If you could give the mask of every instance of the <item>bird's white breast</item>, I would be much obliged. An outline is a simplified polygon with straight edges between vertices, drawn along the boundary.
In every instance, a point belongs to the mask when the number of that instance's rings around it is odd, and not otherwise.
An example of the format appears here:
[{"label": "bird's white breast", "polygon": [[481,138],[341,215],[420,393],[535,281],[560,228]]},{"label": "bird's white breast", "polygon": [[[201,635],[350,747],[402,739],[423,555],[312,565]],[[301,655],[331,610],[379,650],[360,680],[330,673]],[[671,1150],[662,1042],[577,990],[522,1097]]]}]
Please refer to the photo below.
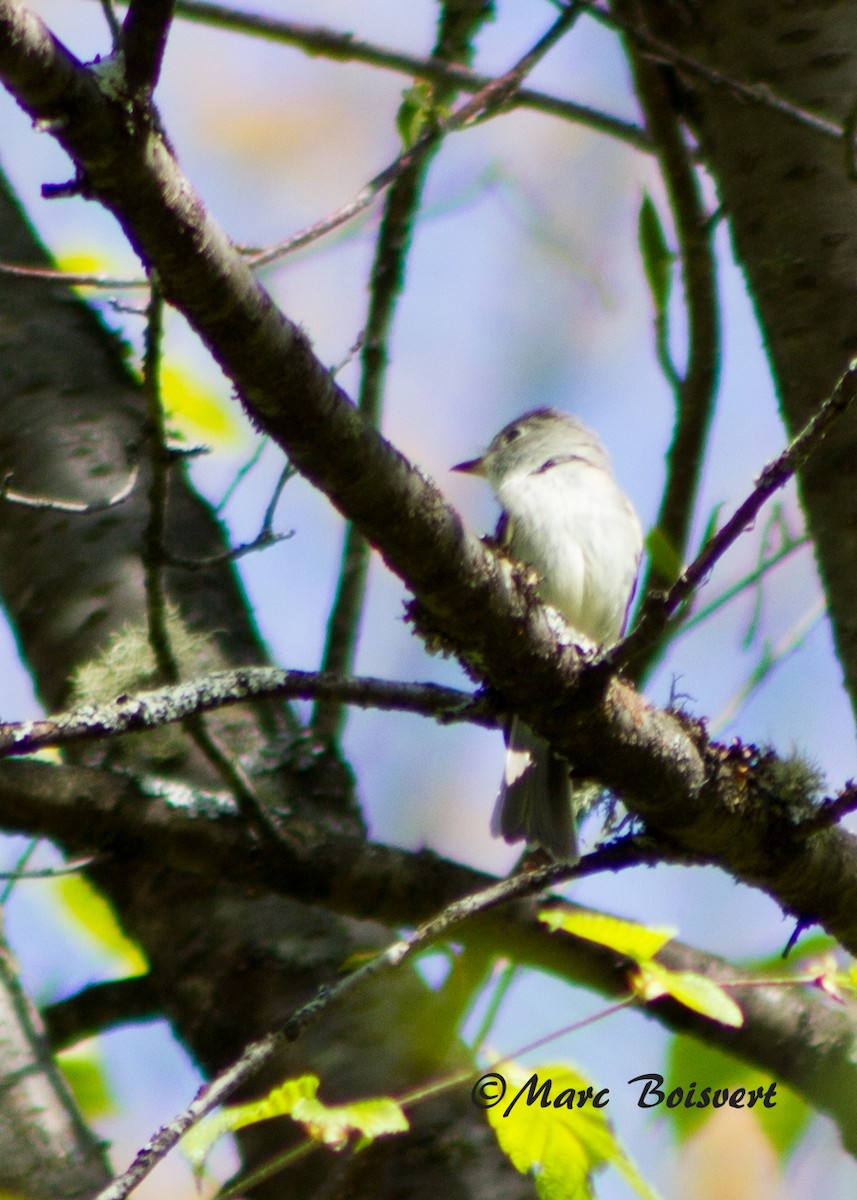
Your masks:
[{"label": "bird's white breast", "polygon": [[510,521],[509,556],[531,565],[540,576],[539,593],[545,601],[558,609],[572,626],[600,645],[614,644],[621,633],[640,558],[642,540],[639,524],[630,504],[609,473],[579,458],[531,472],[513,474],[501,483],[496,494]]}]

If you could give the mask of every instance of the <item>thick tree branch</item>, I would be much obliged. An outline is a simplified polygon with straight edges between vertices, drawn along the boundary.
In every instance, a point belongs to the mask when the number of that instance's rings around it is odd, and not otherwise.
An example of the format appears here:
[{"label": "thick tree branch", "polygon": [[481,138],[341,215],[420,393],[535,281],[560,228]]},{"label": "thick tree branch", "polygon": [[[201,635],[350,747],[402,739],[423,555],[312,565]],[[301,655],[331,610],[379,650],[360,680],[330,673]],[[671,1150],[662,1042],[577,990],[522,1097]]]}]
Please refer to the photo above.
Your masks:
[{"label": "thick tree branch", "polygon": [[53,1050],[63,1049],[85,1039],[132,1022],[152,1020],[163,1015],[162,1005],[148,975],[142,975],[89,985],[70,997],[45,1006],[41,1011],[49,1043]]},{"label": "thick tree branch", "polygon": [[[371,917],[413,927],[440,916],[423,938],[439,937],[456,922],[456,936],[475,943],[481,953],[512,956],[516,962],[549,972],[615,999],[627,993],[627,980],[616,957],[585,941],[551,935],[535,920],[534,896],[555,881],[596,870],[617,869],[642,860],[644,850],[603,847],[574,868],[556,865],[500,882],[424,851],[415,854],[331,834],[322,823],[313,831],[305,822],[300,837],[276,847],[256,841],[234,808],[188,804],[165,789],[162,797],[138,788],[128,777],[97,770],[25,761],[0,765],[0,821],[7,827],[48,835],[70,852],[95,849],[129,863],[167,860],[206,879],[228,871],[236,886],[276,891],[357,917]],[[857,1072],[851,1012],[831,1005],[817,992],[762,986],[734,991],[747,1022],[740,1030],[727,1029],[661,1001],[650,1011],[668,1026],[691,1030],[796,1087],[814,1103],[835,1116],[849,1145],[857,1148],[857,1115],[840,1083]],[[726,983],[747,977],[728,964],[672,942],[660,956],[673,969],[694,970]],[[827,830],[830,866],[854,856],[854,839],[840,830]],[[855,886],[839,877],[836,883]]]},{"label": "thick tree branch", "polygon": [[[746,772],[759,755],[737,746],[728,752],[708,743],[700,726],[652,708],[625,684],[598,671],[585,673],[570,631],[539,603],[521,573],[464,532],[461,522],[426,478],[368,426],[314,355],[304,334],[279,312],[207,213],[162,141],[148,129],[129,139],[123,110],[99,91],[96,81],[14,0],[2,0],[0,7],[0,70],[21,103],[36,117],[50,121],[58,139],[78,163],[88,190],[116,214],[143,259],[156,264],[164,292],[185,314],[238,387],[253,418],[286,450],[291,461],[358,525],[420,599],[423,626],[460,651],[475,670],[489,680],[527,721],[587,774],[603,778],[654,830],[663,830],[685,852],[706,857],[772,894],[785,909],[820,921],[845,944],[857,948],[857,914],[845,898],[854,892],[854,845],[833,829],[802,840],[798,818],[772,804]],[[785,468],[793,469],[798,456],[794,447],[761,487],[778,486]],[[763,496],[754,493],[747,505],[759,505]]]}]

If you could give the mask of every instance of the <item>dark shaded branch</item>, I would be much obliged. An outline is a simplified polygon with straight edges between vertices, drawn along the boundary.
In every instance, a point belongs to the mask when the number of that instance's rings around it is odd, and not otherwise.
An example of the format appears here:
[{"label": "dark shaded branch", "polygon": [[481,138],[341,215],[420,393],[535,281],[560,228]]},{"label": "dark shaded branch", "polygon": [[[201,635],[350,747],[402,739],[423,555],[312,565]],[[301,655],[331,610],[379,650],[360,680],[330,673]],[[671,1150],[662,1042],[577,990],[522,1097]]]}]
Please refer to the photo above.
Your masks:
[{"label": "dark shaded branch", "polygon": [[[625,867],[654,858],[641,841],[604,846],[574,868],[555,866],[500,882],[424,851],[414,854],[328,833],[320,823],[316,837],[304,826],[299,838],[276,847],[260,845],[234,811],[210,809],[205,815],[138,789],[129,777],[91,769],[27,761],[0,765],[0,820],[8,828],[37,827],[70,850],[95,846],[126,861],[129,850],[144,860],[191,864],[202,878],[228,871],[236,886],[269,889],[349,913],[411,926],[429,922],[420,932],[388,949],[386,967],[456,927],[456,936],[476,943],[482,952],[505,956],[616,998],[626,994],[627,981],[615,957],[588,942],[548,934],[536,921],[532,901],[509,902],[515,897],[535,896],[543,888],[572,875]],[[667,1026],[692,1027],[706,1038],[763,1067],[836,1116],[851,1144],[857,1142],[857,1115],[838,1082],[855,1072],[854,1031],[849,1013],[826,1004],[819,995],[764,987],[734,993],[748,1020],[743,1030],[730,1030],[660,1003],[652,1010]],[[700,971],[722,981],[746,975],[717,960],[672,942],[661,955],[669,966]],[[842,863],[844,853],[854,858],[854,839],[838,830],[829,830],[826,852],[830,864]],[[257,1048],[251,1066],[261,1062]]]},{"label": "dark shaded branch", "polygon": [[[142,559],[144,575],[148,637],[160,682],[166,684],[178,683],[180,672],[167,629],[167,605],[164,584],[164,533],[166,517],[169,460],[166,445],[166,432],[160,385],[160,365],[163,330],[163,300],[157,281],[153,280],[146,316],[143,363],[143,392],[146,400],[149,459],[148,516],[143,536]],[[133,8],[129,11],[128,20],[133,12]]]},{"label": "dark shaded branch", "polygon": [[89,1037],[95,1036],[125,1024],[156,1019],[162,1015],[158,997],[149,975],[143,975],[89,985],[70,997],[45,1006],[41,1011],[49,1043],[54,1051],[63,1049]]},{"label": "dark shaded branch", "polygon": [[121,33],[121,47],[125,62],[126,81],[130,93],[134,95],[141,91],[151,94],[154,90],[159,78],[174,7],[174,0],[130,0]]},{"label": "dark shaded branch", "polygon": [[[361,373],[357,406],[368,423],[379,429],[388,358],[388,344],[398,298],[402,289],[415,221],[429,167],[443,141],[440,133],[424,142],[422,150],[389,189],[377,240],[369,288],[370,302],[361,343]],[[338,585],[328,623],[321,670],[347,676],[353,672],[371,554],[370,542],[351,521],[346,528]],[[473,37],[488,15],[488,6],[481,4],[469,9],[445,3],[441,6],[438,33],[432,57],[440,61],[460,61],[470,63]],[[325,742],[341,737],[348,709],[340,700],[317,701],[310,723],[316,737]],[[439,114],[454,98],[454,88],[438,84],[430,106]],[[432,114],[426,118],[433,124],[437,120]]]},{"label": "dark shaded branch", "polygon": [[[148,517],[144,533],[142,558],[144,573],[148,635],[159,678],[164,684],[177,685],[180,680],[180,669],[172,644],[168,622],[168,607],[165,589],[165,529],[170,457],[167,449],[165,420],[160,387],[160,366],[163,329],[163,301],[159,287],[154,279],[148,308],[144,345],[143,388],[146,399],[150,452],[150,472]],[[276,840],[278,830],[239,763],[226,754],[207,727],[203,713],[198,708],[182,718],[183,727],[198,749],[231,791],[248,822],[261,836]]]},{"label": "dark shaded branch", "polygon": [[[816,1106],[838,1116],[846,1145],[857,1150],[857,1124],[846,1086],[857,1080],[852,1051],[855,1043],[854,1026],[846,1012],[826,1010],[820,997],[763,984],[757,987],[733,989],[745,1019],[740,1029],[722,1026],[669,1001],[646,1006],[663,1020],[705,1037],[706,1042],[725,1043],[731,1051],[747,1057],[806,1094],[806,1079],[822,1093],[812,1097]],[[516,875],[448,904],[444,910],[358,968],[320,989],[313,998],[293,1013],[282,1028],[249,1045],[238,1060],[199,1091],[191,1104],[160,1130],[138,1154],[129,1169],[98,1196],[97,1200],[121,1200],[149,1173],[187,1130],[259,1071],[289,1041],[296,1038],[331,1007],[343,1001],[375,976],[391,970],[456,927],[513,900],[537,895],[546,885],[586,872],[586,859],[576,866],[558,865]],[[600,960],[611,978],[604,991],[624,998],[629,994],[627,961],[581,939],[552,939],[559,949]],[[662,956],[672,969],[695,970],[723,984],[737,983],[735,971],[723,962],[673,942]],[[772,1070],[773,1048],[782,1044],[789,1048],[785,1061],[779,1058]],[[801,1062],[804,1077],[798,1079],[793,1069]],[[502,950],[507,955],[511,947],[507,941]],[[831,1077],[836,1077],[833,1090],[829,1086]]]},{"label": "dark shaded branch", "polygon": [[[636,52],[631,56],[636,88],[659,159],[678,238],[688,325],[688,355],[684,375],[675,383],[675,426],[667,460],[667,478],[657,518],[657,528],[680,563],[685,559],[702,464],[714,408],[719,367],[720,334],[715,262],[712,245],[712,228],[701,193],[698,176],[674,108],[662,67]],[[662,575],[651,559],[641,584],[641,608],[650,592],[668,587],[675,579]],[[627,663],[634,679],[643,678],[664,646],[664,640],[649,645],[646,653]]]},{"label": "dark shaded branch", "polygon": [[[846,945],[857,948],[857,913],[847,899],[857,883],[854,844],[837,829],[798,839],[791,811],[771,805],[769,793],[754,790],[754,748],[710,745],[700,724],[653,708],[604,666],[588,671],[569,630],[553,612],[543,607],[515,565],[496,557],[471,535],[428,480],[367,425],[312,352],[305,335],[279,312],[206,212],[164,144],[152,134],[142,146],[128,140],[121,113],[37,21],[0,2],[0,72],[34,116],[52,119],[56,136],[77,161],[91,191],[117,216],[143,258],[156,263],[163,291],[184,313],[236,384],[254,418],[286,451],[291,461],[357,524],[419,598],[421,627],[442,646],[455,646],[479,675],[489,680],[529,725],[589,775],[602,778],[654,831],[664,831],[681,852],[714,862],[773,895],[786,910],[819,920]],[[848,377],[804,435],[765,472],[759,487],[700,559],[693,578],[684,578],[673,602],[678,605],[769,494],[796,468],[847,398]],[[470,115],[474,118],[485,108],[482,99]]]}]

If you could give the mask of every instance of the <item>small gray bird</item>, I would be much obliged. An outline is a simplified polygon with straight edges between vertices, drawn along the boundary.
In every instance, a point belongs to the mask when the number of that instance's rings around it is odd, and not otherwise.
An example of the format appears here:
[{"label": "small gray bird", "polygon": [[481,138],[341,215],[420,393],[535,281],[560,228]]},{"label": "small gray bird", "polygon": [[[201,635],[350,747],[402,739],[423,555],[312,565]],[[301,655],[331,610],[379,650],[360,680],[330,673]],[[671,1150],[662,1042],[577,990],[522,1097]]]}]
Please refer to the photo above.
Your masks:
[{"label": "small gray bird", "polygon": [[[525,414],[499,431],[481,457],[455,466],[453,470],[479,475],[490,484],[502,508],[496,537],[512,558],[533,567],[539,578],[538,589],[541,599],[559,611],[570,625],[592,643],[608,648],[621,637],[632,597],[642,549],[642,534],[636,513],[614,478],[607,455],[597,436],[576,419],[555,409],[543,408]],[[491,822],[492,833],[511,843],[525,838],[529,845],[539,845],[558,861],[578,861],[577,824],[592,798],[592,788],[579,784],[576,799],[567,763],[515,716],[506,728],[507,755],[504,777]]]}]

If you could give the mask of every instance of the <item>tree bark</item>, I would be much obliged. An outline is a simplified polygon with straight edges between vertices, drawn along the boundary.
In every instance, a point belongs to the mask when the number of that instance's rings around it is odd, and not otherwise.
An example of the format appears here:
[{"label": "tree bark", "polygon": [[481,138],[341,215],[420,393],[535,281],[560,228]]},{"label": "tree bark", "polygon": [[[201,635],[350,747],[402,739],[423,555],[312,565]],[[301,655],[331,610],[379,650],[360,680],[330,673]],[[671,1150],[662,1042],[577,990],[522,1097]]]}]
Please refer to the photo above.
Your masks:
[{"label": "tree bark", "polygon": [[[714,72],[706,78],[685,61],[671,61],[669,50],[658,56],[700,144],[706,166],[713,177],[760,322],[787,429],[794,436],[816,410],[857,349],[857,188],[854,181],[854,151],[848,139],[822,130],[823,123],[844,128],[853,123],[857,56],[857,6],[851,1],[791,5],[765,0],[750,4],[732,0],[677,5],[637,0],[612,6],[630,24]],[[857,711],[857,494],[853,484],[853,466],[857,459],[857,410],[853,409],[837,425],[800,475],[800,490],[827,599],[835,641],[853,708]],[[654,52],[631,35],[627,39],[632,55]],[[757,96],[736,93],[729,80],[756,89]],[[784,113],[768,100],[781,97],[797,111]],[[801,119],[800,113],[821,119],[815,124]]]}]

